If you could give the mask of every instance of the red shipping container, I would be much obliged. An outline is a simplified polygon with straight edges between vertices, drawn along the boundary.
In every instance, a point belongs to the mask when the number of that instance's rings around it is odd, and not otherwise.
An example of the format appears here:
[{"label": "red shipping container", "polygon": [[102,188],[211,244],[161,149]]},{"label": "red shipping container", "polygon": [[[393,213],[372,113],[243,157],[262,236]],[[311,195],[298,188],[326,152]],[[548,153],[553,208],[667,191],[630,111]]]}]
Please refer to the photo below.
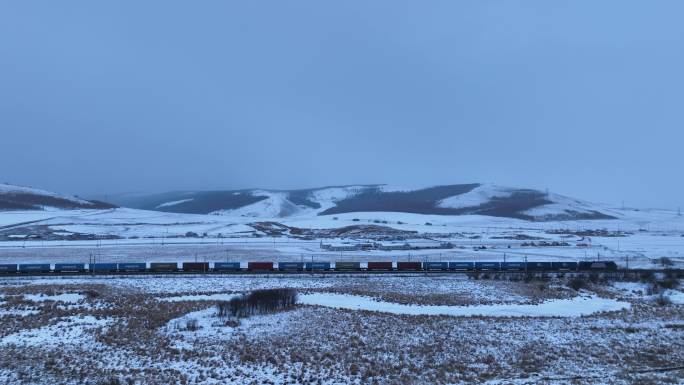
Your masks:
[{"label": "red shipping container", "polygon": [[422,266],[421,262],[397,262],[397,269],[400,270],[422,270]]},{"label": "red shipping container", "polygon": [[182,267],[183,265],[183,271],[186,271],[205,272],[209,271],[209,263],[207,262],[183,262]]},{"label": "red shipping container", "polygon": [[253,271],[266,271],[273,270],[273,262],[248,262],[248,270]]},{"label": "red shipping container", "polygon": [[368,262],[367,265],[368,266],[368,270],[391,270],[393,269],[392,262]]}]

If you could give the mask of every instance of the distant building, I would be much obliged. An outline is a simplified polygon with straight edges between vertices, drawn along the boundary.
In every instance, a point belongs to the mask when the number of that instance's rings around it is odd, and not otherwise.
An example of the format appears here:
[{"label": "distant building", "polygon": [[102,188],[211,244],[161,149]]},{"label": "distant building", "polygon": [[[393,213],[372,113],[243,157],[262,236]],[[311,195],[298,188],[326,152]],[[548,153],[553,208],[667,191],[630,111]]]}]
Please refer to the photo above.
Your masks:
[{"label": "distant building", "polygon": [[453,248],[453,245],[449,242],[427,241],[422,241],[420,242],[415,242],[409,243],[410,249],[416,250],[425,249],[448,249]]},{"label": "distant building", "polygon": [[321,249],[331,251],[357,251],[362,249],[361,244],[341,243],[333,243],[327,244],[321,243],[320,245]]},{"label": "distant building", "polygon": [[376,249],[387,251],[402,250],[410,250],[411,246],[406,242],[402,243],[396,242],[376,242],[374,245]]}]

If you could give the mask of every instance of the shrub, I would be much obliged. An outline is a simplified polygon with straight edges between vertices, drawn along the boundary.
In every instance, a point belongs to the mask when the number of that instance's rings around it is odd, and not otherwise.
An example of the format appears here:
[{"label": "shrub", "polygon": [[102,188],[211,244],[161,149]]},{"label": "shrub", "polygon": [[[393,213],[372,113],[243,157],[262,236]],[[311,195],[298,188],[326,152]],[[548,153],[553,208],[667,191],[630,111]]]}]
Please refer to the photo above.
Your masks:
[{"label": "shrub", "polygon": [[644,271],[646,272],[642,272],[640,278],[642,282],[655,282],[655,274],[651,271]]},{"label": "shrub", "polygon": [[674,264],[672,260],[670,258],[666,257],[662,257],[657,260],[662,266],[673,266]]},{"label": "shrub", "polygon": [[185,328],[189,331],[195,331],[199,329],[198,321],[195,319],[191,319],[187,321]]},{"label": "shrub", "polygon": [[233,298],[229,301],[225,301],[218,303],[218,317],[227,317],[242,318],[257,314],[262,314],[271,313],[291,307],[296,304],[297,294],[296,290],[287,288],[283,289],[273,289],[257,290],[245,295]]},{"label": "shrub", "polygon": [[676,289],[679,285],[679,281],[675,278],[665,278],[665,279],[658,281],[657,284],[661,287],[665,289]]},{"label": "shrub", "polygon": [[655,299],[655,303],[660,306],[668,306],[672,304],[671,299],[667,296],[662,293]]},{"label": "shrub", "polygon": [[568,285],[568,286],[576,291],[578,291],[582,289],[587,287],[587,283],[584,277],[578,276],[576,276],[569,280]]}]

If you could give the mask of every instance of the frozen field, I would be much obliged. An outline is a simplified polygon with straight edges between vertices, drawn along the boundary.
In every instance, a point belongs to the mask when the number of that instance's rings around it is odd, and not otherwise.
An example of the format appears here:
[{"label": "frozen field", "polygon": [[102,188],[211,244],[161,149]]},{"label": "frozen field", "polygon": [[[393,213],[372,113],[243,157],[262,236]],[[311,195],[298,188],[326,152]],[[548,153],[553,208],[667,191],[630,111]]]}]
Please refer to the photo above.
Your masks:
[{"label": "frozen field", "polygon": [[[158,278],[148,277],[121,278],[0,278],[0,383],[17,384],[91,383],[158,384],[246,384],[251,383],[338,384],[399,383],[432,384],[517,384],[538,383],[561,384],[655,384],[684,382],[684,371],[678,369],[684,360],[684,294],[671,276],[643,277],[629,281],[606,281],[598,277],[587,277],[578,283],[562,277],[527,281],[486,279],[476,280],[453,276],[415,277],[184,277]],[[298,305],[287,310],[235,320],[219,317],[215,304],[255,289],[294,288],[299,292]]]}]

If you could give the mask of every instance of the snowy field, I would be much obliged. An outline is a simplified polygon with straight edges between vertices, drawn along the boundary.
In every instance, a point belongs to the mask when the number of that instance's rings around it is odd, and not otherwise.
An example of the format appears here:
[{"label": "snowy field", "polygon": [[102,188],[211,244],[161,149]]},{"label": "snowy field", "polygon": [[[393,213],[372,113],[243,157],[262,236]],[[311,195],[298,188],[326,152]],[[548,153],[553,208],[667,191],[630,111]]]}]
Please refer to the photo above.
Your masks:
[{"label": "snowy field", "polygon": [[[663,257],[678,267],[684,267],[684,219],[675,212],[663,210],[610,210],[619,220],[533,222],[514,219],[477,216],[446,216],[380,212],[344,214],[333,216],[299,216],[284,218],[259,218],[236,216],[178,214],[126,209],[108,210],[68,210],[9,212],[0,213],[0,234],[5,234],[5,240],[0,242],[0,263],[33,262],[87,262],[93,259],[100,262],[162,261],[293,260],[317,261],[347,260],[451,260],[516,261],[530,260],[571,261],[611,259],[623,266],[658,268]],[[321,243],[356,243],[369,241],[362,233],[349,237],[303,239],[287,232],[281,235],[269,234],[253,226],[254,221],[265,222],[272,221],[294,228],[321,231],[364,225],[384,226],[396,230],[411,232],[407,240],[416,244],[434,241],[452,243],[454,248],[402,251],[329,251],[321,249]],[[33,240],[27,236],[40,231],[63,236],[77,235],[101,238],[90,240]],[[191,232],[198,237],[186,237]]]},{"label": "snowy field", "polygon": [[[570,277],[539,277],[528,281],[494,276],[477,280],[459,276],[273,277],[198,276],[156,277],[0,278],[0,383],[17,384],[122,384],[379,384],[390,383],[431,384],[635,384],[684,383],[684,342],[684,294],[676,276],[634,276],[627,280],[593,276],[574,280]],[[289,287],[298,290],[297,306],[280,311],[237,319],[219,315],[217,304],[252,290]]]}]

